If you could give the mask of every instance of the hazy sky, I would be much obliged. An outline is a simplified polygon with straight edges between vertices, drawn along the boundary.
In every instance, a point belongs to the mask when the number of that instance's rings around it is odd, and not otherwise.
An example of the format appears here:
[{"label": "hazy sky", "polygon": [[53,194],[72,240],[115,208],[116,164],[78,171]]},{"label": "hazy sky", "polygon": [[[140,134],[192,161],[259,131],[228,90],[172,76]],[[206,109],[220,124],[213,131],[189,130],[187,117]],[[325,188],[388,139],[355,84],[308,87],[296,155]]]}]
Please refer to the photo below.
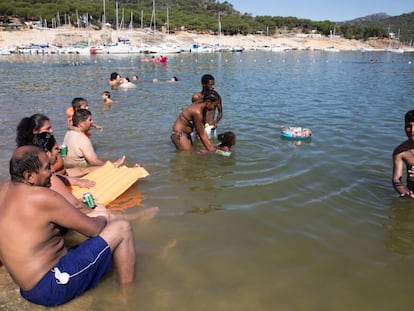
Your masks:
[{"label": "hazy sky", "polygon": [[299,18],[306,18],[315,21],[329,20],[334,21],[343,21],[378,13],[386,13],[393,16],[414,12],[414,0],[227,0],[234,8],[242,13],[248,13],[254,16],[258,15],[281,16],[291,16]]}]

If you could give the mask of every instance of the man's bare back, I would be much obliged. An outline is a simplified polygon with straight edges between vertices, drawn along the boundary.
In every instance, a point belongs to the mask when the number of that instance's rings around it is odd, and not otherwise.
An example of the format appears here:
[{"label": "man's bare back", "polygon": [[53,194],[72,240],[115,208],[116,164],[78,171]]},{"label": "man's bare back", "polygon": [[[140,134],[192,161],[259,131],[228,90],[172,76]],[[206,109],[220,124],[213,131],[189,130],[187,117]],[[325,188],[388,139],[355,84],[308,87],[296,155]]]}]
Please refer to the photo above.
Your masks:
[{"label": "man's bare back", "polygon": [[72,206],[59,194],[47,188],[50,181],[50,165],[45,153],[41,152],[39,156],[43,166],[39,174],[34,174],[22,182],[7,181],[1,188],[0,193],[0,259],[17,284],[24,290],[30,290],[67,252],[60,230],[61,227],[71,228],[87,236],[97,236],[106,224],[106,219],[102,217],[92,218],[86,216]]}]

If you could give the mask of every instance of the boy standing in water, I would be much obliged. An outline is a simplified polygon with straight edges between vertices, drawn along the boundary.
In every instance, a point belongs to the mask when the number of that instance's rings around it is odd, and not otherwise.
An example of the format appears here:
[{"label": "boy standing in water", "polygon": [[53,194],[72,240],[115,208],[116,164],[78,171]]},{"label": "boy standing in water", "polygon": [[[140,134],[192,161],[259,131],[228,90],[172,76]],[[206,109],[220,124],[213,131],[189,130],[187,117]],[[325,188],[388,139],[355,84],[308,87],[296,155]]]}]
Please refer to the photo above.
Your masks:
[{"label": "boy standing in water", "polygon": [[[414,110],[409,110],[405,115],[405,132],[408,139],[395,148],[393,154],[393,177],[392,181],[394,189],[399,193],[401,197],[414,198],[414,153]],[[401,181],[403,176],[404,166],[405,166],[407,177],[407,188]]]},{"label": "boy standing in water", "polygon": [[[202,87],[202,91],[200,92],[194,93],[192,97],[192,102],[196,102],[203,99],[204,95],[215,88],[215,81],[214,77],[210,74],[205,74],[204,76],[203,74],[201,81]],[[220,98],[220,102],[217,106],[213,111],[208,111],[206,114],[204,122],[207,123],[214,128],[216,128],[218,123],[221,119],[223,115],[222,104],[221,100]],[[218,113],[216,118],[215,119],[215,114],[216,108]]]}]

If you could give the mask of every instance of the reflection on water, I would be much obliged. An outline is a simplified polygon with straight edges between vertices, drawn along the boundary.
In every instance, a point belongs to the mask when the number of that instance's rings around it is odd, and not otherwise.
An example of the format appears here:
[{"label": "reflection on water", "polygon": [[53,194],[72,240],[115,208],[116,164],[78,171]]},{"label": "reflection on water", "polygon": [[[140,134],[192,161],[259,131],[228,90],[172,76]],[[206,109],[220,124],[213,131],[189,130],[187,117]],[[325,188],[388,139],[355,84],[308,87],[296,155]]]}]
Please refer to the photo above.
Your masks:
[{"label": "reflection on water", "polygon": [[[166,65],[141,64],[139,56],[103,56],[93,57],[67,56],[18,56],[0,58],[0,80],[3,87],[0,93],[0,180],[8,177],[8,161],[14,147],[15,127],[21,118],[36,113],[45,113],[51,118],[57,140],[61,141],[65,132],[65,110],[75,96],[88,98],[94,120],[105,128],[102,132],[92,131],[92,139],[100,158],[115,160],[125,153],[128,165],[139,163],[149,171],[150,176],[132,187],[110,207],[130,215],[152,206],[160,207],[160,214],[149,223],[132,222],[136,239],[152,245],[162,245],[172,239],[177,239],[177,245],[166,258],[139,255],[136,274],[138,286],[126,304],[120,304],[114,273],[110,275],[94,290],[62,308],[66,310],[135,310],[139,308],[146,310],[340,310],[407,310],[414,306],[411,290],[413,258],[412,202],[399,199],[391,186],[391,154],[394,147],[404,140],[403,117],[406,111],[413,108],[414,80],[411,54],[345,52],[341,53],[305,52],[267,53],[247,52],[170,56]],[[176,152],[170,141],[171,127],[177,116],[190,101],[193,93],[201,89],[200,78],[207,72],[216,77],[216,88],[223,98],[224,115],[218,131],[232,130],[239,139],[230,157]],[[120,103],[107,106],[102,105],[101,93],[108,89],[107,80],[113,70],[130,77],[134,74],[145,80],[132,90],[111,90],[112,98]],[[20,299],[13,285],[2,270],[0,304],[11,310],[30,310],[36,308]],[[283,126],[305,126],[314,132],[311,140],[294,142],[282,139],[279,132]],[[152,79],[165,80],[173,76],[180,78],[178,83],[153,84]]]},{"label": "reflection on water", "polygon": [[414,252],[414,210],[411,202],[403,202],[406,204],[396,204],[391,210],[390,216],[390,220],[384,224],[385,227],[388,231],[388,236],[385,240],[384,243],[387,248],[388,249],[399,254],[404,257],[409,257],[413,256]]}]

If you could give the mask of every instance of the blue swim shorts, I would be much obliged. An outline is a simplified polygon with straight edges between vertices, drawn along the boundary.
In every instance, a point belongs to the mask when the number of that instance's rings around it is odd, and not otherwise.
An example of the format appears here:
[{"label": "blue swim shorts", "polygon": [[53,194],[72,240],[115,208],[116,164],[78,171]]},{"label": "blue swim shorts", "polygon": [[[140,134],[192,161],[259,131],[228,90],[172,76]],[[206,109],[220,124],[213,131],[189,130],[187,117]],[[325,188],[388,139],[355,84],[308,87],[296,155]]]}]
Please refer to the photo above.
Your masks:
[{"label": "blue swim shorts", "polygon": [[99,236],[94,238],[90,238],[73,249],[70,249],[66,255],[60,259],[56,266],[52,269],[38,282],[34,288],[29,291],[20,290],[22,297],[33,303],[46,306],[54,306],[63,304],[74,298],[79,296],[89,289],[94,287],[102,277],[106,273],[111,269],[112,261],[112,256],[110,248],[106,241]]}]

